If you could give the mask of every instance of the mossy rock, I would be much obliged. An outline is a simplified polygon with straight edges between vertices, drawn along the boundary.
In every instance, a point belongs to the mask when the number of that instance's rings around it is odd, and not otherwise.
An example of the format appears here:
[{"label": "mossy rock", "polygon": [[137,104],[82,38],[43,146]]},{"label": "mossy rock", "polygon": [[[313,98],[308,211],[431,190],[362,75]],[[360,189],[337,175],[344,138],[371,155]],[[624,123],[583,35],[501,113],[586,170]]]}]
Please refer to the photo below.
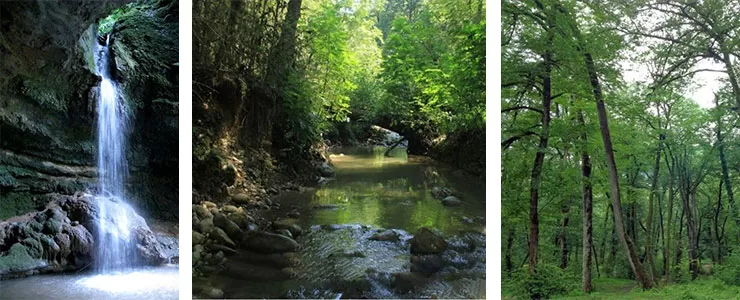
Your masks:
[{"label": "mossy rock", "polygon": [[7,255],[0,257],[0,277],[7,275],[17,274],[42,268],[48,265],[45,261],[32,257],[28,252],[28,248],[19,243],[13,245],[7,253]]}]

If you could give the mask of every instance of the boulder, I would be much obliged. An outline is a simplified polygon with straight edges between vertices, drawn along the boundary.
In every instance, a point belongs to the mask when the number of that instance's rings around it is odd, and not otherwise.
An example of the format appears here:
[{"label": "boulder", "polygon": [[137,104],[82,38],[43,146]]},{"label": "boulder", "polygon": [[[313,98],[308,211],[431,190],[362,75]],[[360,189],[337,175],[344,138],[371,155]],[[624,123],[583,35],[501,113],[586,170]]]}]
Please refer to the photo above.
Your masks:
[{"label": "boulder", "polygon": [[262,231],[247,231],[244,235],[241,244],[242,248],[262,253],[281,253],[294,251],[299,247],[296,241],[283,235],[275,234]]},{"label": "boulder", "polygon": [[447,247],[447,243],[441,235],[437,233],[426,227],[421,227],[414,236],[414,237],[411,241],[411,245],[410,249],[412,254],[438,254],[444,251]]},{"label": "boulder", "polygon": [[200,232],[205,234],[210,233],[211,230],[215,227],[213,218],[207,218],[209,219],[204,219],[200,221],[197,228]]}]

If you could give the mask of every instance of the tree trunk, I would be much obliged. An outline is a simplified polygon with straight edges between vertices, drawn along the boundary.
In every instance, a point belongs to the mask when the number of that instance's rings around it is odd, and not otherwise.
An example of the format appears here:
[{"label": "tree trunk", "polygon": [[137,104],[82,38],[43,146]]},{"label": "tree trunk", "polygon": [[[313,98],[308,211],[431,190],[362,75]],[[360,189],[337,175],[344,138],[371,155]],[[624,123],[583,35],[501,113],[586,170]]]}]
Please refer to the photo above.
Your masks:
[{"label": "tree trunk", "polygon": [[664,240],[665,240],[665,246],[664,272],[666,283],[669,283],[671,280],[671,261],[670,259],[671,255],[672,239],[673,217],[674,211],[673,207],[674,201],[674,175],[673,171],[668,162],[668,156],[666,156],[666,163],[669,167],[669,177],[668,198],[667,221],[667,227]]},{"label": "tree trunk", "polygon": [[513,270],[512,253],[513,244],[514,240],[515,232],[515,228],[511,227],[508,232],[507,243],[507,248],[505,258],[505,269],[508,274],[511,274]]},{"label": "tree trunk", "polygon": [[551,89],[552,51],[552,43],[554,36],[554,24],[550,24],[547,30],[546,50],[543,56],[544,62],[544,71],[542,75],[543,83],[543,87],[542,98],[543,102],[542,125],[542,130],[531,176],[530,201],[530,211],[529,215],[530,223],[530,236],[528,248],[529,260],[529,264],[528,269],[530,274],[534,274],[537,260],[537,251],[539,239],[539,221],[538,210],[539,190],[541,183],[541,176],[545,153],[548,143],[550,119],[551,98]]},{"label": "tree trunk", "polygon": [[[587,141],[587,136],[586,129],[584,128],[581,137],[583,144],[583,148],[581,156],[582,192],[582,197],[583,237],[582,246],[583,250],[582,267],[582,288],[584,292],[589,293],[592,291],[591,276],[591,253],[593,252],[592,229],[592,200],[591,171],[591,167],[590,158],[586,149]],[[585,123],[583,112],[579,111],[578,117],[581,126],[585,127]],[[598,270],[598,260],[596,260],[597,265]]]},{"label": "tree trunk", "polygon": [[608,123],[608,118],[596,69],[592,56],[584,47],[584,43],[575,23],[572,23],[576,31],[579,43],[579,47],[584,57],[585,62],[597,107],[599,121],[606,158],[609,176],[611,200],[614,211],[614,216],[617,234],[623,247],[626,252],[629,263],[636,278],[640,283],[643,289],[649,289],[653,287],[654,283],[644,269],[632,240],[625,233],[624,225],[622,215],[619,182],[619,174],[617,170]]},{"label": "tree trunk", "polygon": [[660,159],[662,151],[663,140],[665,139],[664,135],[661,133],[659,137],[659,143],[656,152],[655,162],[653,171],[653,175],[651,185],[651,190],[649,196],[647,223],[646,248],[646,260],[648,267],[648,272],[651,278],[655,278],[655,265],[653,259],[653,252],[652,248],[653,242],[653,224],[654,202],[655,194],[657,193],[658,179],[660,168]]},{"label": "tree trunk", "polygon": [[[722,132],[722,119],[720,114],[717,120],[717,143],[721,167],[722,169],[722,180],[724,183],[727,195],[728,201],[727,200],[730,213],[730,217],[733,218],[738,228],[740,228],[740,217],[737,212],[734,201],[734,196],[732,188],[732,184],[730,178],[724,151],[724,142]],[[715,94],[715,104],[717,108],[719,108],[718,97]]]},{"label": "tree trunk", "polygon": [[569,221],[569,207],[566,205],[561,208],[561,212],[563,215],[563,220],[560,233],[558,237],[558,244],[560,248],[561,252],[561,258],[560,269],[567,269],[569,255],[568,251],[567,234],[567,228]]},{"label": "tree trunk", "polygon": [[716,248],[715,263],[721,264],[721,254],[722,238],[719,227],[719,223],[720,215],[722,204],[722,191],[723,181],[719,182],[717,202],[713,221],[716,244]]}]

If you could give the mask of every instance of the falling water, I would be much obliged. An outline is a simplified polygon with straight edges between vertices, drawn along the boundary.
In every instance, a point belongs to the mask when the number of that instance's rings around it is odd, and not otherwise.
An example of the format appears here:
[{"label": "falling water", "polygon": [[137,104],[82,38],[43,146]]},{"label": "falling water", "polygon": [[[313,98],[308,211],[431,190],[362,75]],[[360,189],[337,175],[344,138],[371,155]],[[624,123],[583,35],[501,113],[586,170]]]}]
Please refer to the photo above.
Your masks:
[{"label": "falling water", "polygon": [[131,249],[128,214],[131,210],[124,200],[123,182],[127,173],[127,166],[125,156],[125,141],[124,134],[126,126],[126,115],[117,84],[110,76],[109,57],[109,35],[104,45],[98,45],[96,71],[102,79],[99,85],[99,96],[97,108],[98,118],[98,155],[99,193],[96,197],[99,213],[99,220],[97,237],[98,245],[97,266],[100,271],[105,273],[115,268],[128,267],[128,257]]}]

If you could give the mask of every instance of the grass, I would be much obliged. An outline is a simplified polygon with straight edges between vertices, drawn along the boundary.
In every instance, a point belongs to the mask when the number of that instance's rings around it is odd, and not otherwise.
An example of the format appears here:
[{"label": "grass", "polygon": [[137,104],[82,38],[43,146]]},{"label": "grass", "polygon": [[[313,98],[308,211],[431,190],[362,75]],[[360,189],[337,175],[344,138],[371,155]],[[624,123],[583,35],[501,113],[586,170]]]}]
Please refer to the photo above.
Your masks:
[{"label": "grass", "polygon": [[[553,299],[607,299],[611,300],[618,299],[694,299],[698,300],[731,299],[740,299],[740,287],[727,285],[719,279],[708,277],[701,277],[694,281],[687,283],[675,283],[655,288],[648,291],[643,291],[634,280],[610,278],[597,278],[593,280],[593,285],[594,291],[588,295],[578,289],[569,293],[570,294],[553,297]],[[502,297],[505,299],[522,299],[504,288]]]}]

